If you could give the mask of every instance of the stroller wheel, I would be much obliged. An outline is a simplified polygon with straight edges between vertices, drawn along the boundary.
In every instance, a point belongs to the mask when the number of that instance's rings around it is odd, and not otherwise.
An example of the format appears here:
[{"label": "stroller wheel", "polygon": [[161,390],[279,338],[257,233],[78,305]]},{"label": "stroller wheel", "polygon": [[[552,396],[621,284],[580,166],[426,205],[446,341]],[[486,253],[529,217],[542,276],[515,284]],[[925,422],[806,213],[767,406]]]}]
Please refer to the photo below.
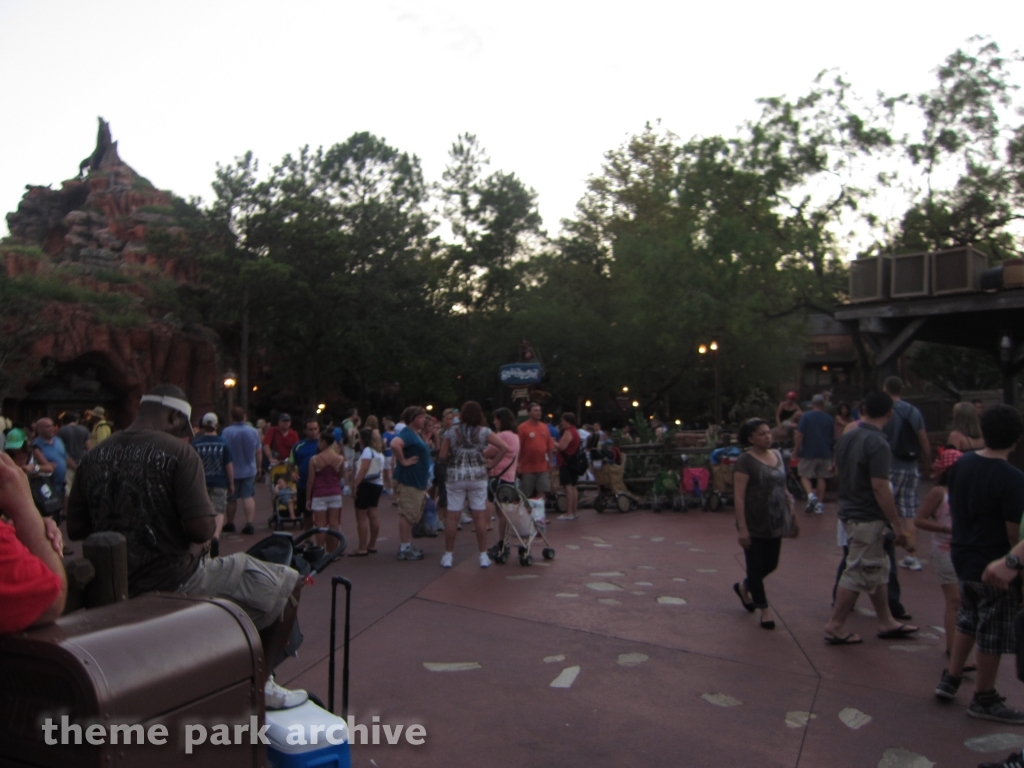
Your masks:
[{"label": "stroller wheel", "polygon": [[533,559],[531,555],[527,554],[520,557],[520,565],[525,567],[532,565]]},{"label": "stroller wheel", "polygon": [[617,509],[621,514],[630,511],[634,502],[625,494],[620,494],[616,496],[615,502]]},{"label": "stroller wheel", "polygon": [[528,554],[528,548],[524,546],[519,546],[518,549],[518,553],[520,557],[521,558]]},{"label": "stroller wheel", "polygon": [[607,506],[607,499],[604,495],[599,493],[594,500],[593,504],[594,508],[597,513],[602,513],[606,510]]},{"label": "stroller wheel", "polygon": [[496,557],[495,560],[496,564],[502,565],[506,563],[508,559],[509,555],[508,551],[506,549]]},{"label": "stroller wheel", "polygon": [[567,512],[568,507],[567,496],[563,493],[558,493],[555,500],[555,505],[558,512],[563,514]]},{"label": "stroller wheel", "polygon": [[544,548],[542,551],[543,558],[546,560],[550,560],[554,559],[555,555],[555,549],[548,547],[550,548]]}]

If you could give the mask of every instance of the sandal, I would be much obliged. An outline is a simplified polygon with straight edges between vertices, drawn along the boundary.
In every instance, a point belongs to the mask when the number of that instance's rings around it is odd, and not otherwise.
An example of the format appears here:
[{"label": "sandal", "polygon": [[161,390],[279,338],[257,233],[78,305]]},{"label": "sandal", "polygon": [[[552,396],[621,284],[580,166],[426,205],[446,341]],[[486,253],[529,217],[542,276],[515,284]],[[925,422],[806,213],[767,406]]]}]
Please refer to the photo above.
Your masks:
[{"label": "sandal", "polygon": [[735,583],[732,588],[739,598],[743,606],[749,613],[753,613],[755,611],[755,607],[753,603],[745,601],[739,583]]},{"label": "sandal", "polygon": [[844,645],[862,644],[864,640],[854,633],[851,633],[843,637],[839,637],[834,635],[826,635],[824,639],[827,644],[835,646]]},{"label": "sandal", "polygon": [[374,554],[378,552],[378,550],[376,549],[367,548],[367,554]]},{"label": "sandal", "polygon": [[902,624],[897,628],[890,630],[878,632],[877,637],[881,639],[908,639],[915,633],[919,631],[919,627],[905,624]]},{"label": "sandal", "polygon": [[358,552],[349,553],[347,557],[364,557],[368,556],[369,552],[370,551],[364,552],[360,552],[356,551]]}]

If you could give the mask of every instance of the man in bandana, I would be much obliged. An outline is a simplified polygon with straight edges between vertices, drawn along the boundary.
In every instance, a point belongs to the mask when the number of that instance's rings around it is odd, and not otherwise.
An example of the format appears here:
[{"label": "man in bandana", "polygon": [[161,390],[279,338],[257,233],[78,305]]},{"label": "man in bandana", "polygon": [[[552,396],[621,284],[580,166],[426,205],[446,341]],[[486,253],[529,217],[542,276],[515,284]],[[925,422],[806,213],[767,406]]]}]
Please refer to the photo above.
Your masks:
[{"label": "man in bandana", "polygon": [[[206,489],[204,465],[196,450],[182,438],[192,438],[191,407],[184,392],[174,385],[159,385],[142,398],[137,418],[130,427],[109,437],[82,458],[68,503],[68,534],[72,540],[80,540],[97,531],[117,531],[127,538],[129,593],[131,597],[154,590],[230,599],[244,609],[258,628],[270,670],[280,660],[296,617],[301,582],[295,569],[264,562],[242,553],[226,557],[209,557],[204,548],[215,532],[215,514]],[[306,691],[289,691],[276,684],[271,673],[265,683],[266,707],[271,710],[297,706],[307,699]]]}]

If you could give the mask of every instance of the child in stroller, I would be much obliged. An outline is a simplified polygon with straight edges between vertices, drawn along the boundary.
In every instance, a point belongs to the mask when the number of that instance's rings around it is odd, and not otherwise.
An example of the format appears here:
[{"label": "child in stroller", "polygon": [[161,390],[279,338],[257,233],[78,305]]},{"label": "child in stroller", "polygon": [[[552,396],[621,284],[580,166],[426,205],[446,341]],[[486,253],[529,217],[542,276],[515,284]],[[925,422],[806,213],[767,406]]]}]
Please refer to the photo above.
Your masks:
[{"label": "child in stroller", "polygon": [[273,466],[270,471],[270,477],[272,485],[272,515],[269,521],[269,527],[274,530],[281,530],[286,522],[290,522],[293,526],[297,523],[301,523],[302,515],[296,515],[295,504],[297,492],[297,469],[290,464],[282,463]]}]

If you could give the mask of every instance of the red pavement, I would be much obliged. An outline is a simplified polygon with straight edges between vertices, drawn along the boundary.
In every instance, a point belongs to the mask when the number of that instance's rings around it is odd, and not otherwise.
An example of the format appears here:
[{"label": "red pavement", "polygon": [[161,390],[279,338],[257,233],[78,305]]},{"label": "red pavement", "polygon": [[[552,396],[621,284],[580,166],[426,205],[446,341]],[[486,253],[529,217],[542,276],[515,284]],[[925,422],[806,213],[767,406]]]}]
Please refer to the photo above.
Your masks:
[{"label": "red pavement", "polygon": [[[383,497],[381,552],[366,558],[344,558],[304,590],[299,616],[306,640],[298,655],[278,668],[277,680],[291,687],[304,687],[326,700],[331,575],[342,574],[354,581],[351,710],[358,723],[423,724],[428,732],[424,746],[354,746],[353,766],[845,766],[968,766],[1005,757],[1006,746],[984,754],[967,749],[964,740],[998,733],[1024,736],[1024,729],[979,721],[964,714],[974,683],[967,678],[955,704],[940,704],[932,694],[945,660],[941,628],[943,601],[933,570],[900,571],[905,604],[926,637],[903,641],[879,641],[874,619],[856,612],[846,626],[866,638],[864,645],[835,648],[822,641],[837,558],[835,505],[828,505],[824,517],[801,515],[802,537],[784,542],[779,570],[765,582],[779,627],[767,632],[740,605],[731,586],[744,575],[732,512],[598,514],[584,509],[578,522],[553,522],[548,531],[557,558],[543,565],[538,547],[533,567],[521,567],[513,556],[507,565],[479,569],[469,528],[460,534],[453,570],[439,568],[443,538],[417,540],[428,556],[422,562],[396,562],[397,522],[389,497]],[[258,536],[225,535],[221,544],[225,554],[243,549],[266,534],[268,498],[259,487]],[[1007,656],[1000,672],[999,689],[1013,705],[1024,706],[1024,693]],[[467,671],[430,672],[424,663],[477,663]],[[872,718],[855,730],[838,715],[851,708]],[[580,667],[570,688],[549,687],[565,668]],[[348,498],[342,527],[354,550],[354,519]],[[787,726],[787,713],[812,713],[807,726]],[[731,706],[717,706],[701,696],[724,694]],[[646,660],[620,665],[619,654],[642,654]],[[658,597],[682,598],[686,604],[659,604]],[[927,534],[920,541],[921,553],[930,552]]]}]

